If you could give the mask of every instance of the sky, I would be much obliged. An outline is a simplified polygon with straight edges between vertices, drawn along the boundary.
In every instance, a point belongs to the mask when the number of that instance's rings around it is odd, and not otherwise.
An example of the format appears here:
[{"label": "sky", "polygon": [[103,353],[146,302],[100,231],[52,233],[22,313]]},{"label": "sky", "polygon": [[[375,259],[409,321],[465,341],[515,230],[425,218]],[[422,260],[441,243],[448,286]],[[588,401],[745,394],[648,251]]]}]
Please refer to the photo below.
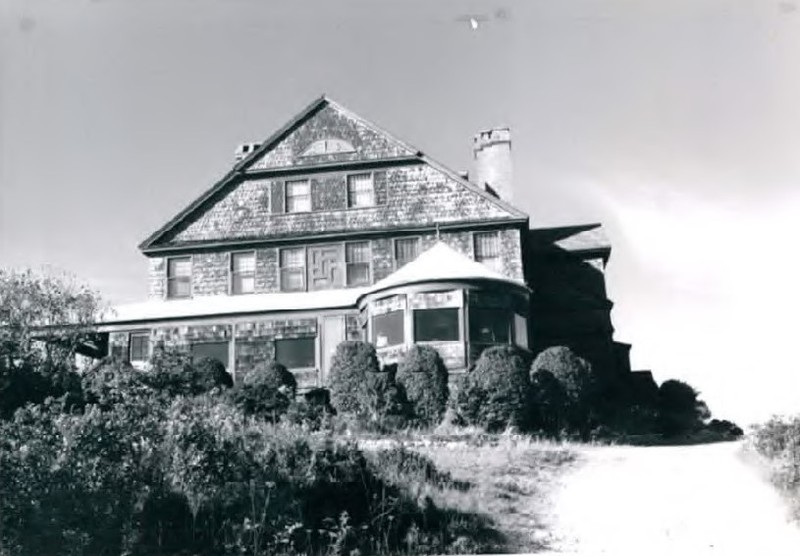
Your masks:
[{"label": "sky", "polygon": [[145,299],[147,263],[136,246],[230,169],[237,144],[262,140],[323,92],[457,171],[470,169],[472,134],[491,126],[510,126],[513,139],[515,204],[528,213],[534,227],[602,221],[613,244],[607,279],[617,340],[633,344],[631,359],[635,369],[651,369],[658,381],[676,377],[697,387],[715,415],[748,424],[776,413],[800,413],[800,367],[796,353],[800,308],[797,217],[800,211],[800,5],[790,0],[556,0],[498,1],[344,0],[340,1],[178,0],[0,0],[0,266],[69,271],[94,286],[113,304]]}]

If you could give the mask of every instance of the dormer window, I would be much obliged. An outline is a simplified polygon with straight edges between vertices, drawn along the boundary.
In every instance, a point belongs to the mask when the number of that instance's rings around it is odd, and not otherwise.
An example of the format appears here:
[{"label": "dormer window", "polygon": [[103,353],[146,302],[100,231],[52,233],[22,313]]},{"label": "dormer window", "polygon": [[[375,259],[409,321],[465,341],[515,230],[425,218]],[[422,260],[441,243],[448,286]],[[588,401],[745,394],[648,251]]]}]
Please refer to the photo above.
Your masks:
[{"label": "dormer window", "polygon": [[311,211],[311,205],[310,184],[308,180],[292,180],[286,182],[285,187],[286,213],[307,212]]},{"label": "dormer window", "polygon": [[361,174],[356,174],[347,176],[347,200],[349,208],[374,206],[374,182],[372,173],[365,173]]}]

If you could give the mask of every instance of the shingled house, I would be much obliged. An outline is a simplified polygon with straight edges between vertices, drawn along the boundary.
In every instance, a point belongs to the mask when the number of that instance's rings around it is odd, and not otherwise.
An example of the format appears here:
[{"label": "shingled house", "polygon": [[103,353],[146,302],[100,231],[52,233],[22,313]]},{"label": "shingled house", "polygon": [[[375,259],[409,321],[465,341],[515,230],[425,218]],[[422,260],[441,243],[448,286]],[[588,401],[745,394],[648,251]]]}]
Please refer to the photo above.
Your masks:
[{"label": "shingled house", "polygon": [[316,100],[265,141],[239,147],[233,169],[139,246],[149,262],[149,300],[119,307],[99,325],[113,353],[142,367],[159,345],[187,349],[195,357],[214,357],[236,378],[260,360],[276,359],[295,373],[302,387],[326,385],[333,351],[343,339],[365,339],[374,344],[383,363],[394,363],[413,342],[434,345],[453,374],[464,371],[486,346],[511,343],[534,353],[550,345],[569,345],[591,360],[600,373],[630,372],[626,344],[614,342],[603,272],[611,250],[598,225],[530,230],[529,217],[514,206],[509,129],[493,129],[475,135],[473,178],[453,171],[326,97]]}]

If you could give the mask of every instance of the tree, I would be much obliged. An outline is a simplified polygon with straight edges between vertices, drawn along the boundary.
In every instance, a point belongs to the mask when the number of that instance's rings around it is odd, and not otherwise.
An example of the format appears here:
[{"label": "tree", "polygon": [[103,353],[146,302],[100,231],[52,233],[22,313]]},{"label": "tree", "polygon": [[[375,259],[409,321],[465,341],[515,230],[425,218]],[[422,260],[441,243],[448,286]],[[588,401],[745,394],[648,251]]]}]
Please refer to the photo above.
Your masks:
[{"label": "tree", "polygon": [[666,435],[674,435],[692,431],[700,425],[704,419],[710,417],[710,413],[705,403],[699,400],[699,393],[688,384],[679,380],[671,379],[662,383],[659,388],[658,403],[658,421],[661,432]]},{"label": "tree", "polygon": [[100,315],[101,303],[97,294],[68,276],[37,275],[30,271],[23,272],[0,270],[0,417],[8,418],[18,408],[29,402],[39,403],[49,396],[56,397],[67,395],[74,404],[80,397],[80,381],[75,374],[75,353],[95,338],[91,328]]}]

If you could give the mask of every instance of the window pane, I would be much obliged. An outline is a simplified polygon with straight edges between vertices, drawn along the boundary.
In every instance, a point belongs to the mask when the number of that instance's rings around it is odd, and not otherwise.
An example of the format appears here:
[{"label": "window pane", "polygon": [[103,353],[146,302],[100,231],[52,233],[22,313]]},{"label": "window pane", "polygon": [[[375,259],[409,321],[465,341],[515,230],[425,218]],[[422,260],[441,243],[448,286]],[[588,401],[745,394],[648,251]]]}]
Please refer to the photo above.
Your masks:
[{"label": "window pane", "polygon": [[303,338],[281,339],[275,340],[275,360],[290,369],[315,367],[315,338],[311,337]]},{"label": "window pane", "polygon": [[381,347],[397,345],[404,343],[404,311],[393,311],[372,317],[372,342],[377,347]]},{"label": "window pane", "polygon": [[137,362],[146,361],[149,357],[149,334],[146,333],[130,334],[129,357],[130,362]]},{"label": "window pane", "polygon": [[528,348],[527,324],[527,320],[524,316],[514,313],[514,320],[515,342],[519,347]]},{"label": "window pane", "polygon": [[414,331],[415,341],[458,341],[460,336],[459,331],[459,309],[455,308],[447,308],[443,309],[423,309],[414,311]]},{"label": "window pane", "polygon": [[370,259],[370,251],[368,242],[359,242],[355,243],[346,243],[346,262],[351,263],[367,263]]},{"label": "window pane", "polygon": [[305,252],[303,248],[287,248],[280,250],[280,264],[281,268],[300,267],[305,267]]},{"label": "window pane", "polygon": [[286,208],[287,212],[306,212],[311,210],[310,188],[308,180],[300,180],[296,181],[286,181]]},{"label": "window pane", "polygon": [[418,257],[419,242],[419,238],[403,238],[395,240],[395,255],[396,267],[399,268]]},{"label": "window pane", "polygon": [[364,285],[369,284],[369,263],[347,263],[347,285],[351,286],[356,285]]},{"label": "window pane", "polygon": [[183,297],[190,297],[191,293],[191,283],[189,279],[181,277],[182,278],[173,278],[168,280],[168,297],[172,297],[176,298]]},{"label": "window pane", "polygon": [[186,257],[184,258],[174,258],[168,260],[168,278],[179,277],[187,277],[191,276],[191,257]]},{"label": "window pane", "polygon": [[500,309],[470,308],[469,314],[470,324],[470,342],[479,343],[499,343],[504,344],[509,342],[510,312]]},{"label": "window pane", "polygon": [[224,365],[227,370],[228,364],[228,342],[208,342],[206,343],[200,343],[192,344],[191,347],[192,360],[195,363],[202,359],[207,358],[215,359]]},{"label": "window pane", "polygon": [[476,233],[474,236],[475,258],[479,261],[489,258],[500,257],[499,238],[498,233],[492,232],[488,233]]},{"label": "window pane", "polygon": [[305,273],[303,269],[281,269],[281,290],[286,291],[303,291],[305,288]]},{"label": "window pane", "polygon": [[235,272],[255,272],[255,253],[250,252],[248,253],[233,253],[231,258],[232,264],[232,270]]},{"label": "window pane", "polygon": [[253,293],[255,290],[255,277],[251,274],[247,275],[237,274],[232,275],[232,290],[233,294],[240,294]]},{"label": "window pane", "polygon": [[348,199],[348,206],[353,207],[371,206],[374,205],[373,190],[374,192],[372,174],[360,174],[347,177]]}]

